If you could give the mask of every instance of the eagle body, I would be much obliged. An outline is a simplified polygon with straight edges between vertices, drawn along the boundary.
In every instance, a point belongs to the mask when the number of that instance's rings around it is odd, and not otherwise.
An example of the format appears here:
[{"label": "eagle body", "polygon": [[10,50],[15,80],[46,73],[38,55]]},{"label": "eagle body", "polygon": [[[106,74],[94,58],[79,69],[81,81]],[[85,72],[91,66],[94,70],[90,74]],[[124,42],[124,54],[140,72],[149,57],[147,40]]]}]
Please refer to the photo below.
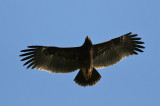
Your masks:
[{"label": "eagle body", "polygon": [[55,73],[67,73],[77,71],[75,70],[80,69],[77,75],[74,80],[78,85],[83,86],[91,86],[96,84],[101,78],[101,76],[96,69],[103,68],[110,66],[115,64],[121,60],[131,55],[137,55],[139,51],[140,52],[144,52],[141,50],[145,48],[145,47],[141,45],[145,43],[141,41],[140,42],[141,38],[137,37],[137,34],[128,33],[126,34],[121,36],[102,43],[96,44],[92,44],[92,42],[88,36],[86,38],[82,46],[78,47],[63,48],[59,47],[49,46],[28,46],[29,49],[25,49],[20,51],[24,53],[19,56],[24,56],[24,58],[20,61],[25,61],[27,62],[23,65],[28,65],[27,68],[32,68],[32,69],[36,68],[37,69]]},{"label": "eagle body", "polygon": [[87,36],[84,43],[81,47],[81,52],[83,52],[78,54],[80,54],[79,58],[81,63],[79,64],[81,64],[81,68],[83,75],[85,79],[86,80],[87,80],[91,77],[92,73],[93,65],[93,48],[92,43],[88,36]]}]

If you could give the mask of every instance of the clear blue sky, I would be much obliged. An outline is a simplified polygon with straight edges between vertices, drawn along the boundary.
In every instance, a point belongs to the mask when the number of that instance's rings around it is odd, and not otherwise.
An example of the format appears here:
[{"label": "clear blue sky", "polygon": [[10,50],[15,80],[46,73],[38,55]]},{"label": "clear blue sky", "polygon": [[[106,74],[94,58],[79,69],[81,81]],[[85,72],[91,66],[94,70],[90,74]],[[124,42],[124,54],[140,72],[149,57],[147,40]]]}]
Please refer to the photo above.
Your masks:
[{"label": "clear blue sky", "polygon": [[[99,106],[160,106],[160,67],[159,69],[160,61],[160,12],[160,0],[0,0],[0,60],[1,58],[0,64],[1,68],[0,75],[0,106]],[[29,45],[37,45],[56,46],[63,47],[78,46],[82,45],[87,34],[91,39],[93,43],[98,43],[112,39],[128,32],[138,33],[145,43],[146,48],[144,53],[141,53],[137,56],[131,56],[113,66],[98,70],[102,77],[100,82],[91,87],[80,87],[73,81],[78,71],[66,74],[55,74],[37,70],[26,69],[23,65],[19,56],[21,49],[25,49]]]}]

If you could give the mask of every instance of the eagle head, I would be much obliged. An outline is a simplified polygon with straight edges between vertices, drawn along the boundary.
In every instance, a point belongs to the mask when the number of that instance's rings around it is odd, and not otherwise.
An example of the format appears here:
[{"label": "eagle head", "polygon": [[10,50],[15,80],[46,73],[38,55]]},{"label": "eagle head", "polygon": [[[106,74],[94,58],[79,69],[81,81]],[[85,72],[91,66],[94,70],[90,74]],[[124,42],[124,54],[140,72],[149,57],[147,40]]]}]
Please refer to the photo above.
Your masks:
[{"label": "eagle head", "polygon": [[82,46],[88,47],[92,47],[92,42],[88,36],[85,38],[85,41]]}]

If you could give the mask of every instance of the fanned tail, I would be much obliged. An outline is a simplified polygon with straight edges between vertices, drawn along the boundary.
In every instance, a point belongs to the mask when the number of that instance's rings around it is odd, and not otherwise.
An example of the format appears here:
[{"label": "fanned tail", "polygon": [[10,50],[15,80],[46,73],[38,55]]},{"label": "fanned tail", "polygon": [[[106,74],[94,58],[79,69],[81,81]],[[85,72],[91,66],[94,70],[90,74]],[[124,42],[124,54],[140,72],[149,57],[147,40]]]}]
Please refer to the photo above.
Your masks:
[{"label": "fanned tail", "polygon": [[95,68],[93,68],[91,78],[90,78],[87,80],[86,81],[83,75],[82,71],[81,69],[77,75],[74,80],[78,85],[86,87],[84,86],[90,86],[95,85],[99,80],[100,82],[101,76],[97,71]]}]

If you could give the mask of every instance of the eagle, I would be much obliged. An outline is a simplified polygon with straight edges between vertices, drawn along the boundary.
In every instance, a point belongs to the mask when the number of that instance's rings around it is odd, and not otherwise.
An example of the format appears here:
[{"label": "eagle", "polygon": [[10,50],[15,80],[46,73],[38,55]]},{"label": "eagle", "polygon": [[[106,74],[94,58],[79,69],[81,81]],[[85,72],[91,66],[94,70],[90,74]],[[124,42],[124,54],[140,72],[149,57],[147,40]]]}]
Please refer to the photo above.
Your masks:
[{"label": "eagle", "polygon": [[43,70],[50,72],[57,73],[68,73],[73,72],[79,69],[79,71],[77,75],[74,80],[77,84],[84,87],[87,86],[91,86],[96,84],[101,78],[101,76],[96,69],[103,68],[110,66],[115,64],[121,60],[131,55],[137,55],[139,51],[140,52],[143,52],[144,46],[141,45],[145,43],[141,41],[140,42],[141,38],[136,36],[138,35],[136,34],[132,34],[131,32],[121,36],[102,43],[96,44],[92,44],[92,42],[88,36],[86,37],[84,42],[82,46],[76,47],[65,47],[45,46],[28,46],[28,48],[20,51],[24,53],[19,56],[24,56],[24,58],[20,61],[27,61],[23,64],[28,66],[27,67],[27,68]]}]

